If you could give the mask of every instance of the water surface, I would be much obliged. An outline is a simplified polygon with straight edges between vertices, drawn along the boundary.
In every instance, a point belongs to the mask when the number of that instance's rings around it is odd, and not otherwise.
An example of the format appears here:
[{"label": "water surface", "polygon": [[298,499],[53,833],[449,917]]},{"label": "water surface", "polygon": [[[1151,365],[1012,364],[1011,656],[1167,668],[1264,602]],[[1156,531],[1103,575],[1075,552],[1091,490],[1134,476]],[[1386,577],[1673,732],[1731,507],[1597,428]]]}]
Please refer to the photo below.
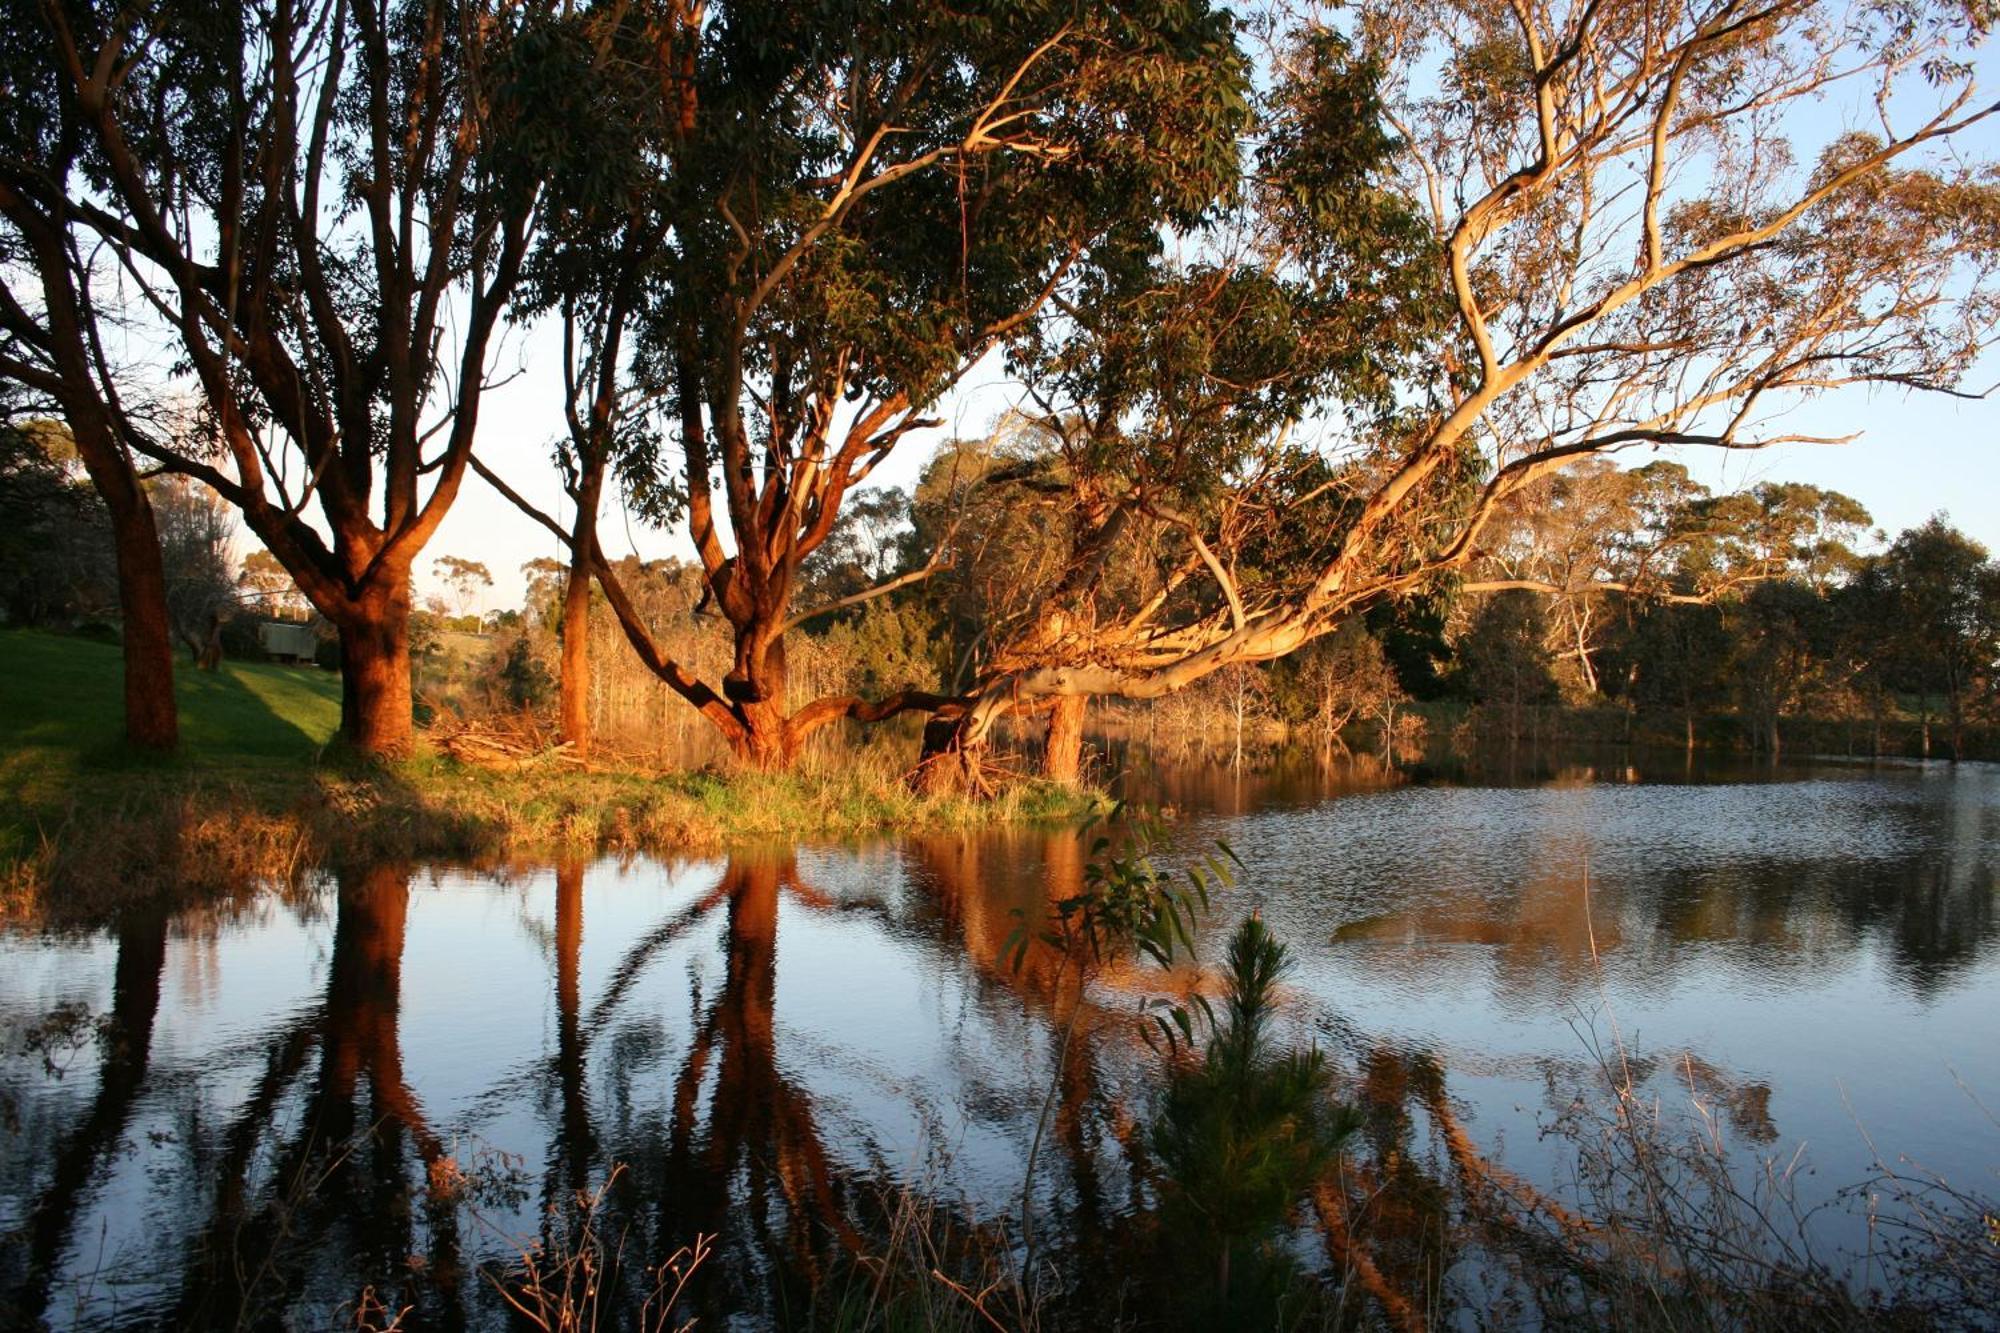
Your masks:
[{"label": "water surface", "polygon": [[[597,1191],[630,1253],[661,1257],[700,1232],[719,1237],[696,1297],[701,1309],[751,1322],[797,1317],[836,1256],[872,1236],[888,1200],[907,1190],[977,1222],[1012,1216],[1029,1139],[1055,1069],[1056,964],[1037,954],[1018,972],[999,961],[1010,931],[1080,884],[1085,846],[1069,831],[1006,832],[839,847],[762,848],[682,863],[642,858],[503,868],[366,866],[245,912],[134,918],[96,938],[0,940],[0,1207],[0,1314],[87,1326],[349,1325],[364,1290],[411,1302],[421,1326],[493,1326],[503,1311],[475,1267],[554,1234],[577,1191]],[[1293,945],[1288,1034],[1332,1051],[1347,1094],[1378,1109],[1362,1151],[1384,1160],[1435,1156],[1439,1116],[1526,1179],[1557,1186],[1569,1165],[1550,1120],[1613,1059],[1661,1097],[1709,1107],[1731,1139],[1757,1154],[1808,1154],[1811,1192],[1866,1177],[1879,1150],[1994,1193],[2000,1132],[1972,1095],[2000,1105],[2000,768],[1806,763],[1763,769],[1613,754],[1571,764],[1539,760],[1395,770],[1297,763],[1263,775],[1128,759],[1128,789],[1177,810],[1165,859],[1192,859],[1224,838],[1245,863],[1204,938],[1255,908]],[[1137,1001],[1169,983],[1129,965],[1104,974],[1056,1089],[1038,1208],[1073,1254],[1116,1248],[1148,1198],[1140,1148],[1154,1054],[1134,1038]]]}]

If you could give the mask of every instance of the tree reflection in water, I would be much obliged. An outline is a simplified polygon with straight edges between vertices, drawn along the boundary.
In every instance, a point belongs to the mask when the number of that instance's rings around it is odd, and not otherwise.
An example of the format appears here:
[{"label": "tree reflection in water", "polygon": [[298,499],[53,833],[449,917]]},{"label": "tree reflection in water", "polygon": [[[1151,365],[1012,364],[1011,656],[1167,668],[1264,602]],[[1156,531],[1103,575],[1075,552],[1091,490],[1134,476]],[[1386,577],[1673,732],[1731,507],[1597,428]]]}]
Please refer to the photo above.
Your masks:
[{"label": "tree reflection in water", "polygon": [[[1159,1060],[1135,1040],[1134,1002],[1185,980],[1116,964],[1092,976],[1076,1035],[1059,1065],[1053,1037],[1075,995],[1053,955],[1035,949],[1018,971],[1001,961],[1008,934],[1080,887],[1087,843],[1064,832],[923,838],[867,852],[747,852],[690,872],[570,862],[514,885],[455,876],[438,901],[527,900],[548,961],[523,974],[497,935],[465,942],[466,914],[413,906],[410,873],[393,865],[344,871],[330,890],[323,985],[227,1037],[213,1071],[189,1062],[186,1020],[160,990],[182,923],[136,916],[115,931],[98,1068],[23,1104],[21,1137],[3,1161],[5,1323],[108,1310],[145,1325],[320,1324],[370,1286],[415,1327],[498,1326],[505,1310],[478,1267],[500,1276],[520,1235],[559,1252],[579,1239],[573,1199],[611,1181],[598,1231],[622,1241],[624,1263],[604,1273],[608,1327],[637,1309],[647,1285],[641,1268],[706,1232],[719,1236],[688,1313],[796,1319],[823,1285],[878,1249],[898,1189],[917,1189],[968,1226],[1013,1227],[1024,1152],[1044,1091],[1054,1089],[1035,1214],[1066,1271],[1116,1292],[1105,1273],[1145,1278],[1157,1241],[1145,1087]],[[1511,1176],[1491,1161],[1499,1095],[1559,1112],[1567,1091],[1601,1077],[1569,1034],[1509,1051],[1455,1007],[1455,1041],[1381,1011],[1381,998],[1451,984],[1518,1021],[1591,984],[1596,950],[1637,995],[1750,975],[1777,988],[1847,967],[1882,1005],[1963,1002],[1967,987],[1990,987],[1996,922],[1991,798],[1954,806],[1929,797],[1880,814],[1880,827],[1921,844],[1922,855],[1832,856],[1735,855],[1719,866],[1635,856],[1611,875],[1596,841],[1636,826],[1603,822],[1508,855],[1509,878],[1455,898],[1434,891],[1442,872],[1512,825],[1432,823],[1420,864],[1378,884],[1362,913],[1320,878],[1266,898],[1267,918],[1314,960],[1302,978],[1326,1009],[1302,1020],[1331,1042],[1365,1130],[1337,1185],[1298,1217],[1300,1250],[1382,1301],[1427,1311],[1504,1269],[1477,1217],[1508,1208],[1562,1234],[1536,1144],[1509,1143]],[[1636,1084],[1694,1088],[1737,1143],[1779,1150],[1804,1130],[1792,1091],[1692,1039],[1629,1055]],[[447,974],[469,1005],[506,1013],[485,1030],[442,1029],[417,960],[450,950],[479,962]],[[109,1294],[86,1298],[103,1217],[143,1208],[145,1224]],[[521,1156],[519,1198],[480,1195],[476,1155],[486,1138]],[[909,1158],[963,1140],[974,1144],[965,1176]],[[1590,923],[1578,911],[1583,856],[1598,869]],[[433,1064],[440,1034],[473,1067],[442,1074]],[[1420,789],[1384,787],[1363,803],[1438,799]],[[1360,841],[1353,876],[1385,849]],[[1309,818],[1307,795],[1269,818]],[[1382,827],[1344,816],[1357,838]]]},{"label": "tree reflection in water", "polygon": [[98,1087],[86,1113],[54,1151],[51,1177],[27,1213],[25,1245],[12,1250],[21,1267],[10,1261],[1,1270],[16,1289],[14,1314],[24,1323],[32,1323],[47,1311],[53,1277],[66,1249],[77,1240],[71,1230],[107,1158],[117,1150],[146,1079],[166,953],[168,919],[163,912],[136,913],[118,928],[110,1015],[99,1037],[103,1053],[98,1070]]},{"label": "tree reflection in water", "polygon": [[[829,1230],[846,1242],[854,1239],[841,1202],[843,1192],[820,1136],[810,1096],[789,1081],[779,1062],[774,1016],[779,898],[786,891],[817,907],[825,901],[798,878],[795,855],[731,857],[721,883],[728,911],[724,985],[696,1022],[691,1048],[673,1087],[671,1128],[658,1198],[693,1201],[681,1218],[696,1230],[723,1235],[722,1266],[727,1270],[734,1245],[750,1237],[766,1255],[786,1250],[807,1274],[813,1270],[818,1230]],[[705,1124],[700,1105],[707,1089]]]},{"label": "tree reflection in water", "polygon": [[[1087,839],[1064,829],[1053,833],[918,838],[908,845],[914,882],[938,912],[936,931],[952,953],[963,957],[988,991],[1005,994],[1028,1011],[1045,1033],[1059,1026],[1073,1000],[1060,954],[1034,938],[1018,967],[1002,956],[1017,924],[1035,934],[1053,904],[1079,894],[1084,884]],[[1054,1086],[1048,1145],[1058,1150],[1061,1173],[1039,1181],[1038,1206],[1067,1233],[1094,1243],[1121,1235],[1144,1155],[1139,1122],[1128,1102],[1107,1084],[1102,1068],[1107,1045],[1129,1030],[1130,1013],[1100,1004],[1086,991],[1079,1021],[1065,1050],[1052,1040],[1045,1043],[1047,1063],[1034,1069],[1035,1092]],[[1130,1173],[1122,1196],[1106,1185],[1105,1174],[1123,1164]],[[1116,963],[1095,973],[1098,983],[1113,980],[1133,970]],[[996,1212],[1005,1213],[1007,1201],[996,1201]]]},{"label": "tree reflection in water", "polygon": [[446,1149],[405,1079],[398,1028],[410,874],[405,867],[384,865],[337,874],[335,929],[323,1003],[310,1022],[320,1057],[296,1121],[267,1146],[258,1141],[304,1053],[287,1032],[275,1042],[265,1079],[227,1134],[209,1222],[191,1251],[175,1321],[181,1327],[231,1327],[268,1318],[296,1301],[337,1307],[372,1286],[391,1310],[412,1304],[439,1327],[461,1324],[459,1226]]}]

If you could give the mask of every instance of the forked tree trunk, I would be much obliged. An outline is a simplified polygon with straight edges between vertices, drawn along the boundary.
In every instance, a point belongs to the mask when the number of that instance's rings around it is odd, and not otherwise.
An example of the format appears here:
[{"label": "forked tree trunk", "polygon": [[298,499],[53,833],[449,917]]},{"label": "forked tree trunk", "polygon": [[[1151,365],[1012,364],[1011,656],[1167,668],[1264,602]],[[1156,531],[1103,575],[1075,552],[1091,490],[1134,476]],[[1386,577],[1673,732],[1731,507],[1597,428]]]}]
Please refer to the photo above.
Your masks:
[{"label": "forked tree trunk", "polygon": [[1574,619],[1576,648],[1585,686],[1591,697],[1600,693],[1600,682],[1591,659],[1587,638],[1586,626],[1583,620],[1579,617]]},{"label": "forked tree trunk", "polygon": [[1066,788],[1076,788],[1081,781],[1083,729],[1089,696],[1077,694],[1057,696],[1050,712],[1045,747],[1044,774],[1047,779]]},{"label": "forked tree trunk", "polygon": [[365,755],[390,758],[407,756],[413,743],[413,702],[409,636],[410,596],[407,576],[391,581],[391,589],[362,604],[366,615],[339,626],[342,679],[342,735],[348,744]]},{"label": "forked tree trunk", "polygon": [[786,716],[782,698],[739,703],[736,710],[742,729],[741,735],[731,737],[732,749],[740,761],[760,771],[776,772],[788,769],[797,758],[800,746],[795,732]]},{"label": "forked tree trunk", "polygon": [[788,668],[783,631],[771,634],[758,643],[764,627],[754,624],[738,627],[735,666],[723,682],[723,692],[737,725],[724,731],[737,760],[760,771],[781,771],[791,766],[800,751],[800,738],[788,715]]}]

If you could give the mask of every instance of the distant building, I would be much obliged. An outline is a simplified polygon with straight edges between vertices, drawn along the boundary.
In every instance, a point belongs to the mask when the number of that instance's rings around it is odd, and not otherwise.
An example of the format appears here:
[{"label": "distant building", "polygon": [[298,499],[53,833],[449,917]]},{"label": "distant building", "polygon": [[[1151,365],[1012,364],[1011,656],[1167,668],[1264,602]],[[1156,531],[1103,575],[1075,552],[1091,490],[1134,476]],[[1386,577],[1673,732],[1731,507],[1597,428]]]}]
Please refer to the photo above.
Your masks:
[{"label": "distant building", "polygon": [[310,664],[315,661],[318,648],[318,638],[312,626],[304,624],[266,621],[258,625],[259,644],[267,656],[274,660],[299,664]]}]

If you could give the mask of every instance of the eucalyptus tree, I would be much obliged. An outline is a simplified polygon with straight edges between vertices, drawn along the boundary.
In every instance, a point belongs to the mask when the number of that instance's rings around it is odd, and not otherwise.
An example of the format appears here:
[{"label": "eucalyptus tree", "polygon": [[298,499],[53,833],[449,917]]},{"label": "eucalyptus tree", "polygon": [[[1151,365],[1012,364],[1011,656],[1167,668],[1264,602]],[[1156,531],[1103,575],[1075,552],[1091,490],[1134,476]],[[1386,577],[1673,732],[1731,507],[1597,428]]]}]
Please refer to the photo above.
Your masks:
[{"label": "eucalyptus tree", "polygon": [[1359,618],[1346,622],[1340,630],[1314,642],[1281,664],[1285,679],[1281,696],[1289,721],[1303,722],[1318,731],[1322,753],[1330,756],[1350,722],[1367,716],[1383,720],[1385,750],[1394,747],[1390,715],[1397,704],[1408,699],[1380,641]]},{"label": "eucalyptus tree", "polygon": [[[1356,418],[1334,394],[1312,421],[1324,480],[1247,497],[1289,541],[1288,559],[1253,562],[1216,513],[1200,531],[1216,559],[1200,561],[1209,596],[1172,601],[1141,632],[1094,644],[1092,652],[993,674],[968,708],[962,740],[973,744],[1004,711],[1059,694],[1156,698],[1233,664],[1281,657],[1383,600],[1438,586],[1477,557],[1488,521],[1508,498],[1579,459],[1647,445],[1745,449],[1814,437],[1773,424],[1782,408],[1860,385],[1954,392],[1994,336],[2000,192],[1963,137],[1997,109],[1979,101],[1965,50],[1985,32],[1985,14],[1951,2],[1854,7],[1806,0],[1637,0],[1633,4],[1372,0],[1346,11],[1338,34],[1313,23],[1279,55],[1264,200],[1289,265],[1330,253],[1365,265],[1381,252],[1323,242],[1319,163],[1354,161],[1353,67],[1381,72],[1381,120],[1397,138],[1391,155],[1346,196],[1410,200],[1421,214],[1425,290],[1448,311],[1441,331],[1416,326],[1424,353],[1398,383],[1394,415]],[[1430,306],[1375,310],[1382,338],[1401,336]]]},{"label": "eucalyptus tree", "polygon": [[451,608],[457,617],[464,618],[482,609],[479,605],[485,591],[493,586],[491,571],[481,562],[450,554],[438,557],[433,566],[434,575],[451,590]]},{"label": "eucalyptus tree", "polygon": [[1603,456],[1587,456],[1516,491],[1496,506],[1460,592],[1480,595],[1522,590],[1546,595],[1551,601],[1549,648],[1559,659],[1576,662],[1581,686],[1591,695],[1601,691],[1594,657],[1620,603],[1709,603],[1743,594],[1756,583],[1797,578],[1821,593],[1853,572],[1860,560],[1853,547],[1866,534],[1871,517],[1860,503],[1843,494],[1807,484],[1769,482],[1719,496],[1691,480],[1684,466],[1663,461],[1625,470]]},{"label": "eucalyptus tree", "polygon": [[1850,496],[1805,483],[1765,482],[1736,493],[1714,497],[1695,506],[1690,525],[1702,538],[1709,555],[1711,589],[1787,577],[1797,578],[1822,594],[1852,576],[1861,561],[1855,547],[1869,535],[1872,521],[1866,507]]},{"label": "eucalyptus tree", "polygon": [[239,600],[252,604],[265,614],[276,614],[288,617],[305,613],[305,605],[289,573],[268,551],[257,549],[248,553],[242,561],[236,577]]},{"label": "eucalyptus tree", "polygon": [[189,651],[191,664],[205,670],[215,671],[222,659],[222,621],[238,604],[236,584],[230,566],[230,550],[235,533],[234,510],[196,482],[169,473],[146,483],[158,525],[169,619],[174,632]]},{"label": "eucalyptus tree", "polygon": [[262,0],[230,6],[161,6],[42,0],[16,8],[10,58],[51,88],[74,152],[63,175],[16,163],[7,183],[62,219],[71,246],[113,256],[132,339],[153,340],[193,387],[201,430],[170,437],[133,422],[124,442],[149,464],[200,480],[228,501],[340,635],[344,737],[364,753],[393,754],[408,748],[412,726],[409,632],[411,567],[458,494],[478,424],[494,334],[519,281],[538,206],[543,163],[567,129],[535,114],[544,99],[579,76],[545,36],[547,5],[415,0]]},{"label": "eucalyptus tree", "polygon": [[[1364,402],[1367,381],[1389,385],[1377,358],[1393,352],[1350,291],[1341,309],[1307,284],[1285,279],[1245,251],[1184,260],[1147,256],[1098,276],[1014,358],[1029,395],[1011,424],[1015,461],[981,477],[982,486],[1014,489],[1045,514],[1036,543],[1051,569],[1012,590],[1015,614],[992,627],[976,673],[981,684],[1044,666],[1086,662],[1122,651],[1172,652],[1160,634],[1161,617],[1220,604],[1233,616],[1253,609],[1227,600],[1242,577],[1287,561],[1309,534],[1288,529],[1272,497],[1324,482],[1327,471],[1283,429],[1315,396],[1342,380],[1351,406]],[[1075,781],[1085,691],[1049,698],[1048,776]]]},{"label": "eucalyptus tree", "polygon": [[1614,582],[1621,591],[1633,585],[1619,578],[1621,558],[1635,545],[1640,523],[1637,498],[1647,479],[1600,458],[1586,460],[1519,492],[1498,508],[1484,541],[1473,588],[1481,592],[1525,591],[1546,593],[1550,602],[1546,625],[1555,657],[1575,663],[1579,685],[1588,695],[1600,692],[1594,650],[1611,608],[1608,604]]},{"label": "eucalyptus tree", "polygon": [[1264,609],[1239,591],[1313,557],[1318,534],[1291,522],[1285,502],[1318,493],[1335,481],[1324,457],[1292,429],[1317,402],[1334,401],[1359,431],[1394,429],[1398,386],[1440,313],[1417,264],[1426,240],[1414,210],[1381,187],[1394,142],[1381,121],[1376,69],[1338,35],[1319,32],[1292,49],[1293,68],[1312,71],[1312,99],[1282,93],[1259,106],[1257,192],[1174,251],[1111,254],[1013,351],[1012,364],[1026,386],[1013,433],[1041,441],[1029,456],[985,478],[1036,492],[1053,519],[1040,541],[1055,544],[1056,570],[1019,594],[1030,602],[1015,624],[990,630],[970,705],[939,744],[974,761],[990,722],[1004,710],[1049,709],[1048,772],[1060,780],[1074,779],[1086,687],[1015,693],[1012,681],[1115,662],[1170,663],[1188,642],[1176,622],[1217,620],[1243,624]]},{"label": "eucalyptus tree", "polygon": [[1942,704],[1953,759],[1961,757],[1965,706],[1981,679],[1991,683],[2000,667],[2000,569],[1984,547],[1937,516],[1901,534],[1880,559],[1877,585],[1886,595],[1886,616],[1875,623],[1887,635],[1875,646],[1893,682],[1916,695],[1922,720],[1922,753],[1930,753],[1930,720],[1934,703]]},{"label": "eucalyptus tree", "polygon": [[907,596],[921,602],[938,623],[945,668],[941,673],[946,691],[959,696],[972,688],[995,644],[1016,635],[1036,614],[1043,591],[1061,577],[1068,555],[1067,526],[1058,516],[1074,499],[1047,457],[1048,441],[1023,418],[1007,416],[983,438],[950,440],[927,461],[911,497],[908,563],[915,564],[918,553],[942,566]]},{"label": "eucalyptus tree", "polygon": [[631,359],[614,356],[603,336],[582,355],[665,418],[656,432],[636,413],[614,452],[626,494],[646,516],[683,523],[701,564],[708,603],[730,625],[734,659],[719,681],[706,680],[664,650],[597,546],[588,504],[572,529],[541,515],[592,567],[636,652],[750,763],[783,766],[812,732],[843,717],[869,720],[951,701],[919,692],[791,700],[785,636],[826,608],[794,606],[806,560],[832,535],[847,499],[911,433],[935,426],[929,407],[1028,326],[1108,255],[1159,247],[1163,229],[1190,229],[1235,187],[1249,78],[1229,16],[1206,5],[1149,0],[1113,8],[1041,0],[948,7],[891,0],[836,0],[811,7],[718,2],[660,44],[661,86],[671,112],[652,161],[671,226],[651,275],[641,343]]},{"label": "eucalyptus tree", "polygon": [[171,749],[179,736],[173,683],[172,638],[157,521],[130,447],[132,419],[119,383],[130,367],[106,356],[106,341],[98,336],[95,292],[99,255],[76,232],[74,195],[88,176],[82,111],[46,50],[47,32],[25,6],[10,6],[0,18],[0,66],[7,90],[0,102],[0,381],[13,416],[21,398],[61,414],[74,448],[109,517],[122,625],[124,733],[129,743],[149,749]]},{"label": "eucalyptus tree", "polygon": [[1831,622],[1827,601],[1801,580],[1783,579],[1758,582],[1724,609],[1724,627],[1729,639],[1725,663],[1729,688],[1749,734],[1750,746],[1775,758],[1782,751],[1781,721],[1804,701],[1819,682],[1820,667],[1827,660]]},{"label": "eucalyptus tree", "polygon": [[1509,740],[1521,736],[1523,710],[1559,701],[1559,691],[1548,646],[1547,604],[1530,590],[1508,588],[1480,601],[1466,631],[1455,644],[1463,682],[1475,699],[1500,710]]}]

